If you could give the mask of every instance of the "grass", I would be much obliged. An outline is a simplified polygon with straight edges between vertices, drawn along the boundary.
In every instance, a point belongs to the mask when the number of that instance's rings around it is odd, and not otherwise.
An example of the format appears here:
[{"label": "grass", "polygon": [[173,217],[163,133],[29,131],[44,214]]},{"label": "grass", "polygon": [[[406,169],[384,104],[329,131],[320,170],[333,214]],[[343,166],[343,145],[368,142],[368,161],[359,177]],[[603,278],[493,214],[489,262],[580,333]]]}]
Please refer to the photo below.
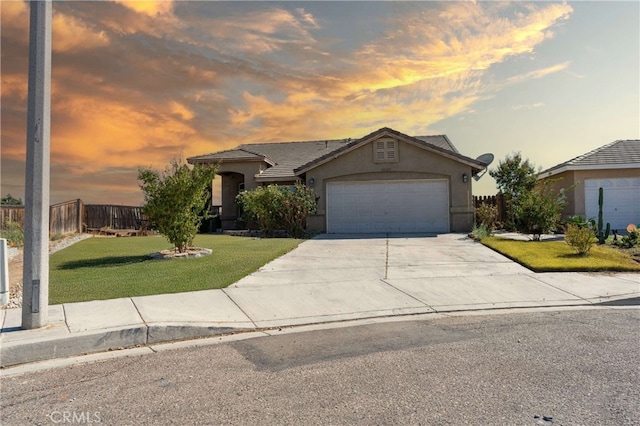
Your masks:
[{"label": "grass", "polygon": [[633,260],[630,256],[611,247],[595,245],[586,256],[577,255],[573,249],[566,242],[554,241],[519,241],[492,237],[480,241],[485,245],[536,272],[567,272],[571,271],[582,272],[614,271],[621,272],[640,272],[640,263]]},{"label": "grass", "polygon": [[170,244],[162,237],[157,236],[128,238],[92,238],[84,240],[50,256],[49,301],[53,304],[181,292],[224,288],[276,258],[295,248],[303,240],[282,238],[272,239],[258,239],[220,235],[198,235],[193,242],[195,246],[213,249],[213,255],[198,258],[166,260],[151,260],[147,254],[170,248]]}]

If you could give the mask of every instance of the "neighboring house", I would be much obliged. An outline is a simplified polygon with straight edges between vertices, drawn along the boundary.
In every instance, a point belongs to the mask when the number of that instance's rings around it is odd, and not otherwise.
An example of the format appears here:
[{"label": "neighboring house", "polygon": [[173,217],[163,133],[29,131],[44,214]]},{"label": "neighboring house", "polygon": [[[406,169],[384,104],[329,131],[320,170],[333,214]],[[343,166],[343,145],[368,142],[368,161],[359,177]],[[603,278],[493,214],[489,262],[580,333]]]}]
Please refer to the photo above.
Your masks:
[{"label": "neighboring house", "polygon": [[640,140],[619,140],[603,146],[592,151],[555,166],[540,173],[539,179],[562,179],[552,184],[556,189],[565,188],[576,185],[573,191],[567,191],[567,198],[568,204],[564,213],[568,216],[579,215],[587,219],[592,218],[597,219],[599,206],[598,207],[599,188],[603,187],[603,219],[605,223],[609,222],[612,229],[624,232],[628,224],[632,223],[636,224],[640,223]]},{"label": "neighboring house", "polygon": [[430,232],[437,233],[469,231],[473,226],[472,178],[488,165],[460,154],[445,135],[412,137],[389,128],[383,128],[359,139],[327,140],[299,142],[244,144],[234,149],[188,158],[190,164],[216,164],[222,180],[222,229],[233,229],[238,214],[235,199],[239,192],[268,184],[291,185],[296,182],[301,182],[314,189],[317,195],[317,214],[307,219],[307,227],[309,231],[335,233],[413,232]]}]

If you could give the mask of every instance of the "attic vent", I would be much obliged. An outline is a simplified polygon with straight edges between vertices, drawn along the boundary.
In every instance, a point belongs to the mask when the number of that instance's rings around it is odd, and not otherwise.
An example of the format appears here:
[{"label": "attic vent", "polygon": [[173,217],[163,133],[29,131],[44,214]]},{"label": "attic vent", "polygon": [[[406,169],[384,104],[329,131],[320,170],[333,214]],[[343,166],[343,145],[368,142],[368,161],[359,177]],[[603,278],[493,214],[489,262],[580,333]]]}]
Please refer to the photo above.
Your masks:
[{"label": "attic vent", "polygon": [[391,138],[380,138],[373,144],[374,148],[374,162],[378,163],[381,162],[398,162],[398,144],[396,140]]}]

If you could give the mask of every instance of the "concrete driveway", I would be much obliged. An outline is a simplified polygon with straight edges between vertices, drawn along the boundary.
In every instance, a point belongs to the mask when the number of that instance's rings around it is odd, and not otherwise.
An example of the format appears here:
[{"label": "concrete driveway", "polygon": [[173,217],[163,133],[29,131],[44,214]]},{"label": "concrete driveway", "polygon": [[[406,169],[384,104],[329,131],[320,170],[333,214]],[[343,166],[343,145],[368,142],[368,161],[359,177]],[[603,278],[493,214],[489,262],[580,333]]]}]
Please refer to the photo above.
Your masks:
[{"label": "concrete driveway", "polygon": [[126,347],[153,346],[156,351],[159,343],[207,336],[216,336],[239,331],[257,331],[261,336],[291,326],[412,314],[448,313],[504,308],[554,307],[579,305],[593,306],[599,303],[626,304],[625,300],[640,299],[640,274],[596,274],[562,273],[535,274],[463,235],[446,234],[437,236],[401,235],[338,236],[326,234],[304,242],[295,249],[227,288],[221,289],[53,305],[49,307],[49,326],[34,330],[21,330],[21,309],[0,310],[0,365],[5,366]]},{"label": "concrete driveway", "polygon": [[259,328],[286,324],[301,324],[391,315],[499,308],[582,305],[606,301],[611,299],[637,296],[640,292],[637,274],[617,274],[601,275],[569,273],[551,274],[536,274],[503,256],[461,234],[423,235],[323,235],[302,243],[299,247],[224,290],[229,296]]}]

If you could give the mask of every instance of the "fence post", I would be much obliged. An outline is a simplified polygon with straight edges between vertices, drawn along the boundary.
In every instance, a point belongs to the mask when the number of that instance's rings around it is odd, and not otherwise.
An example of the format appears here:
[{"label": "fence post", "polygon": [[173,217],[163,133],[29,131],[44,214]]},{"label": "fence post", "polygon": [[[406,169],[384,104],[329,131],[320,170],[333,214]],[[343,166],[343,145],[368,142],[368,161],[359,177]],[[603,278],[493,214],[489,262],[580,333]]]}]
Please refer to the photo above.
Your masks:
[{"label": "fence post", "polygon": [[77,198],[77,233],[81,233],[83,232],[82,225],[82,210],[83,204],[81,200]]},{"label": "fence post", "polygon": [[7,240],[3,238],[0,238],[0,306],[4,306],[8,304],[9,300],[9,286],[8,263],[8,257]]}]

